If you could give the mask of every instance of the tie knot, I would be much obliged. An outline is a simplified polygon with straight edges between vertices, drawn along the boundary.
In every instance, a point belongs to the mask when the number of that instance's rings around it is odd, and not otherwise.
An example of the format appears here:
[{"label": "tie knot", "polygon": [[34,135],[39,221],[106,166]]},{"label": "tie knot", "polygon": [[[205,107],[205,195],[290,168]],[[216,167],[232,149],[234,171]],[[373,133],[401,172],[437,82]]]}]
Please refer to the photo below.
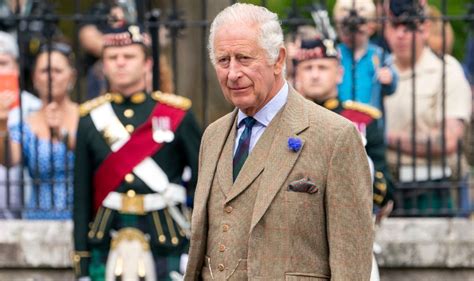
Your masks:
[{"label": "tie knot", "polygon": [[251,128],[255,125],[256,121],[256,119],[253,119],[255,118],[249,116],[249,117],[244,118],[244,119],[240,122],[244,124],[246,128]]}]

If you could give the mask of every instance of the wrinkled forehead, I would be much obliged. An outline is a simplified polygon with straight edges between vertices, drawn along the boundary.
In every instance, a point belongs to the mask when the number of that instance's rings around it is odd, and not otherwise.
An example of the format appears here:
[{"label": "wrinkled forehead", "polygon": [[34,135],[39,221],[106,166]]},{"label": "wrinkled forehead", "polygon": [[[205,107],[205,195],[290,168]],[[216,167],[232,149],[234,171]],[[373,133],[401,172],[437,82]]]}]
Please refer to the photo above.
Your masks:
[{"label": "wrinkled forehead", "polygon": [[223,25],[216,30],[216,32],[213,43],[217,53],[219,51],[224,51],[232,49],[249,50],[255,49],[260,47],[258,39],[259,37],[258,30],[257,26],[248,24],[238,26],[240,25],[230,23]]}]

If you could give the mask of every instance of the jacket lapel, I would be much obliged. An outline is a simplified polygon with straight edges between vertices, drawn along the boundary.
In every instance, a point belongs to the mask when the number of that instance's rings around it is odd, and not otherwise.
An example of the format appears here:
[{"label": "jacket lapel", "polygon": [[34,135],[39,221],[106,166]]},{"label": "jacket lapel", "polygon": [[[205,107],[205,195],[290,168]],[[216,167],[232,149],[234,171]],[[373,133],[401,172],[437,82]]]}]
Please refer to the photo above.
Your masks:
[{"label": "jacket lapel", "polygon": [[304,140],[301,139],[302,143],[301,148],[295,152],[288,148],[288,139],[291,137],[296,137],[309,126],[309,122],[306,102],[308,102],[290,87],[287,103],[284,108],[282,113],[281,120],[279,125],[280,129],[273,142],[269,151],[267,160],[265,165],[267,167],[262,175],[261,181],[255,204],[250,232],[264,215],[276,195],[287,178],[289,173],[295,164],[304,146]]},{"label": "jacket lapel", "polygon": [[227,196],[230,191],[233,184],[233,151],[235,143],[236,131],[236,118],[234,118],[232,124],[231,128],[224,143],[222,152],[220,157],[217,161],[217,168],[216,177],[219,184],[218,184],[225,198],[227,198]]},{"label": "jacket lapel", "polygon": [[[194,208],[192,218],[192,231],[193,239],[191,240],[190,253],[191,254],[188,265],[189,272],[199,272],[204,262],[205,253],[207,240],[201,237],[207,237],[208,226],[207,215],[207,204],[210,191],[216,170],[216,164],[220,157],[223,147],[232,127],[237,111],[235,111],[215,122],[219,123],[211,125],[209,133],[206,129],[206,142],[201,145],[200,158],[198,182],[195,194]],[[205,155],[202,155],[203,151],[204,146]]]},{"label": "jacket lapel", "polygon": [[[260,138],[249,156],[232,187],[231,190],[227,191],[228,195],[226,199],[226,203],[233,199],[246,189],[261,173],[264,169],[267,157],[268,157],[270,149],[274,140],[274,137],[279,128],[278,124],[281,117],[281,111],[273,119]],[[232,173],[229,178],[232,182]],[[230,166],[232,171],[232,160]]]},{"label": "jacket lapel", "polygon": [[[206,205],[214,177],[216,173],[217,164],[220,158],[227,158],[225,157],[221,157],[222,151],[228,137],[232,137],[232,132],[233,124],[238,110],[235,110],[223,118],[219,127],[214,129],[214,134],[207,138],[208,142],[204,144],[206,147],[206,155],[201,155],[202,159],[205,159],[201,166],[201,170],[199,173],[197,188],[198,187],[195,198],[195,209],[201,211],[204,216],[206,213]],[[230,175],[231,179],[232,182],[232,175]],[[202,199],[201,196],[205,196]]]}]

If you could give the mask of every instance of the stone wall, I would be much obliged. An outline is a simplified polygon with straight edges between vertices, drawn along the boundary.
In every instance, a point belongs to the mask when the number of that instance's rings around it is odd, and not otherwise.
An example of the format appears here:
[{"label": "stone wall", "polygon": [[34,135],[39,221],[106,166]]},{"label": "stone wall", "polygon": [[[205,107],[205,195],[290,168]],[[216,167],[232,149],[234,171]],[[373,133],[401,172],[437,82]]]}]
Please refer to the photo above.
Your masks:
[{"label": "stone wall", "polygon": [[386,219],[376,233],[376,243],[381,247],[381,253],[377,255],[383,281],[392,281],[401,280],[405,281],[442,280],[458,281],[470,280],[474,281],[474,221],[466,219],[392,219]]},{"label": "stone wall", "polygon": [[[425,281],[448,280],[453,281],[470,280],[474,281],[474,221],[466,219],[394,219],[386,219],[376,233],[376,241],[382,250],[377,256],[381,272],[382,281]],[[0,220],[0,280],[11,281],[37,280],[46,281],[58,281],[73,280],[71,257],[72,247],[72,222]]]}]

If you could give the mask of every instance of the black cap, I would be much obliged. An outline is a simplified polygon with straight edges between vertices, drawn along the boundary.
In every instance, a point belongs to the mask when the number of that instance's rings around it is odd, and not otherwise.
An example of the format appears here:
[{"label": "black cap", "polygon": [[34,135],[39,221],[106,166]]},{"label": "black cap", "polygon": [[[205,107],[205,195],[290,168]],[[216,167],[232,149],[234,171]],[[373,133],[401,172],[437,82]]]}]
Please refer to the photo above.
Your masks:
[{"label": "black cap", "polygon": [[391,0],[389,5],[389,9],[392,16],[397,17],[418,17],[423,18],[424,16],[423,7],[419,0]]},{"label": "black cap", "polygon": [[329,39],[314,38],[316,39],[304,40],[302,41],[300,46],[296,54],[293,59],[294,63],[296,64],[303,61],[313,59],[324,58],[328,58],[339,59],[340,57],[334,41]]},{"label": "black cap", "polygon": [[119,46],[125,46],[133,44],[141,44],[150,48],[151,44],[151,40],[149,35],[145,32],[143,28],[138,25],[125,25],[118,28],[114,28],[110,27],[104,31],[104,47]]}]

